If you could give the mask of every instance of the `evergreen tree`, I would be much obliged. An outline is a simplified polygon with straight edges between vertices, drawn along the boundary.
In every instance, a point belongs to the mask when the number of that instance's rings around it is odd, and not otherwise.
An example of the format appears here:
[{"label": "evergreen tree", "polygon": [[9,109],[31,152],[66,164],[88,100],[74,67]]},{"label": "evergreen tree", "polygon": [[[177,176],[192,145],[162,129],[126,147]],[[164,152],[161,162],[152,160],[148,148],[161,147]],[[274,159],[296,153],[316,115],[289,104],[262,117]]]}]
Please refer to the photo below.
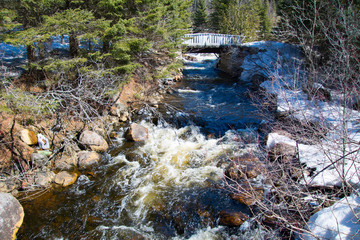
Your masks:
[{"label": "evergreen tree", "polygon": [[[174,56],[172,53],[180,49],[183,35],[188,32],[190,15],[189,9],[191,2],[187,0],[167,0],[163,1],[157,0],[88,0],[20,0],[15,3],[8,0],[0,0],[1,3],[6,3],[6,8],[14,11],[16,15],[12,22],[17,29],[13,27],[6,34],[6,41],[16,44],[28,46],[28,58],[30,66],[35,64],[38,68],[51,70],[56,72],[55,68],[59,67],[64,70],[64,66],[69,69],[79,63],[84,67],[88,68],[95,63],[101,63],[111,71],[126,73],[130,73],[145,62],[159,58],[150,55]],[[39,56],[44,55],[42,50],[44,43],[52,37],[53,36],[69,36],[69,52],[72,59],[61,60],[45,59],[40,62],[35,53]],[[103,43],[103,52],[95,51],[91,48],[87,49],[79,48],[79,41],[87,41],[90,45]],[[5,14],[3,9],[0,14],[0,26],[4,34]]]},{"label": "evergreen tree", "polygon": [[260,14],[261,4],[260,0],[255,0],[248,2],[243,3],[242,1],[232,0],[229,4],[224,15],[220,18],[221,24],[220,29],[219,29],[221,33],[240,35],[244,36],[245,41],[252,41],[257,39],[258,35],[258,31],[260,27]]},{"label": "evergreen tree", "polygon": [[221,30],[223,17],[226,16],[228,9],[230,5],[231,0],[212,0],[211,4],[211,8],[212,12],[210,16],[210,27],[213,31],[218,32],[222,31]]},{"label": "evergreen tree", "polygon": [[195,11],[193,14],[193,20],[194,32],[199,32],[204,31],[207,27],[207,10],[205,4],[205,0],[199,0],[195,1]]},{"label": "evergreen tree", "polygon": [[263,39],[267,39],[270,37],[272,25],[271,20],[269,15],[270,13],[270,7],[269,2],[270,1],[266,0],[264,2],[264,4],[261,10],[261,31],[262,37]]}]

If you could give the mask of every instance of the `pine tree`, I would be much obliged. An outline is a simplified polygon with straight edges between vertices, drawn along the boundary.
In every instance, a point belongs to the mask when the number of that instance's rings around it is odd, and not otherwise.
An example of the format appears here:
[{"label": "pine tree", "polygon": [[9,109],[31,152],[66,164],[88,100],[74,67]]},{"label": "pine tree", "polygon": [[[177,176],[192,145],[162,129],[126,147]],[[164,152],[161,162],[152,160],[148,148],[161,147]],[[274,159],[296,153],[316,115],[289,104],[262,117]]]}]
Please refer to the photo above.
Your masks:
[{"label": "pine tree", "polygon": [[231,0],[222,16],[218,17],[221,23],[218,30],[222,33],[240,35],[244,36],[245,41],[252,41],[258,39],[258,33],[260,26],[260,12],[261,4],[260,0],[255,0],[248,2],[244,3],[236,0]]},{"label": "pine tree", "polygon": [[193,20],[194,32],[199,32],[204,31],[207,27],[207,11],[204,0],[198,0],[196,1],[195,2],[195,11],[193,14]]},{"label": "pine tree", "polygon": [[269,14],[270,8],[269,1],[267,0],[265,0],[261,10],[261,31],[262,37],[263,39],[267,39],[270,37],[272,25],[271,20]]},{"label": "pine tree", "polygon": [[212,0],[211,4],[211,8],[212,12],[210,16],[210,27],[213,31],[218,32],[220,32],[222,27],[222,21],[225,16],[226,16],[231,0]]}]

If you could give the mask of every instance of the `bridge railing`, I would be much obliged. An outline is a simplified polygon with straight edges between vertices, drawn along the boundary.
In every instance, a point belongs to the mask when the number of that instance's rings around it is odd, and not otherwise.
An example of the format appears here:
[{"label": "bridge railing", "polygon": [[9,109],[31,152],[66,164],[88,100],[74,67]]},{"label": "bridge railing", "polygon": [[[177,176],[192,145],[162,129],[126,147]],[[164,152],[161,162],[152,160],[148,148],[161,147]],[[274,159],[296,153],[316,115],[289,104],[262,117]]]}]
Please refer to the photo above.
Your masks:
[{"label": "bridge railing", "polygon": [[189,47],[212,47],[231,46],[237,46],[241,45],[242,39],[242,37],[238,35],[218,34],[212,33],[197,33],[193,34],[186,34],[185,37],[186,40],[182,43],[185,45]]}]

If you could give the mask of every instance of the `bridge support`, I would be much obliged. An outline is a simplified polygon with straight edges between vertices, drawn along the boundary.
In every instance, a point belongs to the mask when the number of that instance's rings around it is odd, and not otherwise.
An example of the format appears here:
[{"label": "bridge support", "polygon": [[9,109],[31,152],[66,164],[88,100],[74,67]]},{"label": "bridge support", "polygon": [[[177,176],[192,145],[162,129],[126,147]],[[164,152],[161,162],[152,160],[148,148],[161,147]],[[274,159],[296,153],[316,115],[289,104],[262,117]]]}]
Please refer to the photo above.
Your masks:
[{"label": "bridge support", "polygon": [[230,48],[226,51],[223,51],[223,52],[219,54],[219,60],[217,66],[217,68],[233,77],[237,77],[240,76],[243,69],[241,67],[243,61],[243,57],[240,53],[237,48]]}]

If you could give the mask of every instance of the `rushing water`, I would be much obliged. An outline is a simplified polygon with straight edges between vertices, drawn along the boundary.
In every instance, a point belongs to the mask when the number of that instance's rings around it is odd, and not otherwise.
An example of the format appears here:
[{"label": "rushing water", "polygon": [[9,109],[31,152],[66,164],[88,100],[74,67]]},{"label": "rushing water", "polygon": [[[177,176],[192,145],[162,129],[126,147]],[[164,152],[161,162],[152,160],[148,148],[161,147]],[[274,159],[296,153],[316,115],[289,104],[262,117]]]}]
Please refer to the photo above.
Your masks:
[{"label": "rushing water", "polygon": [[19,239],[229,239],[233,236],[238,239],[245,239],[249,231],[244,232],[244,228],[231,228],[219,225],[217,219],[221,211],[240,211],[250,216],[247,207],[231,199],[227,191],[222,187],[223,169],[234,155],[240,155],[255,149],[256,144],[239,144],[239,134],[246,132],[245,127],[256,127],[260,120],[255,113],[255,108],[250,103],[246,93],[246,85],[229,78],[214,70],[215,60],[198,63],[188,63],[188,67],[184,70],[185,78],[175,93],[167,97],[162,111],[163,117],[167,122],[161,121],[156,125],[147,120],[140,123],[149,129],[149,139],[144,144],[127,142],[122,138],[117,139],[117,143],[104,157],[102,164],[80,176],[75,184],[65,189],[56,188],[43,194],[34,200],[23,204],[26,212],[24,222],[19,234]]}]

